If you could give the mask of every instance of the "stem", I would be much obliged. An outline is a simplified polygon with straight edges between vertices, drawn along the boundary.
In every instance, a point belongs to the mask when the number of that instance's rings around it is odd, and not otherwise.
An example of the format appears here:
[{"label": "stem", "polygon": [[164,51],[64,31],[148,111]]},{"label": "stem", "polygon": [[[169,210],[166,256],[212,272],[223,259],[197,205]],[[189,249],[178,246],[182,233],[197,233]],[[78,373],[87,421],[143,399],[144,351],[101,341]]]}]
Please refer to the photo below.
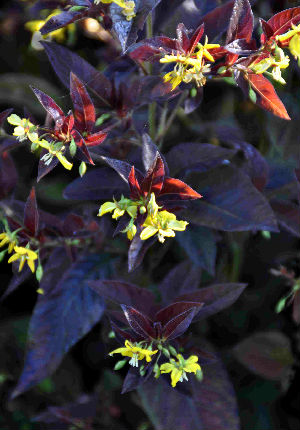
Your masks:
[{"label": "stem", "polygon": [[188,91],[186,90],[184,91],[183,91],[178,99],[178,100],[167,121],[163,130],[159,133],[158,134],[157,139],[158,143],[158,147],[161,148],[163,143],[163,139],[168,130],[172,124],[177,114],[178,110],[181,106],[182,102],[184,101],[188,94]]},{"label": "stem", "polygon": [[[149,106],[148,111],[149,132],[151,138],[154,139],[155,137],[156,123],[155,125],[156,113],[156,102],[152,102]],[[146,23],[146,34],[147,38],[152,38],[153,34],[153,25],[152,12],[150,12],[147,18]],[[151,75],[153,71],[153,66],[150,61],[148,64],[148,74]]]}]

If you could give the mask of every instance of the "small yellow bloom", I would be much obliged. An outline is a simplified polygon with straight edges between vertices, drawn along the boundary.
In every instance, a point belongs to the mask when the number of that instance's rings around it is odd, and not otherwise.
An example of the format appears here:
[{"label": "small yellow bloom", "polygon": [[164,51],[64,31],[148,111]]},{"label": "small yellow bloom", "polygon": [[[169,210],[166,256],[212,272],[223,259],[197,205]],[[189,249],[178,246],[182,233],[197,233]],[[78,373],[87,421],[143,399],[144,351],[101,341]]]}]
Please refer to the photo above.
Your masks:
[{"label": "small yellow bloom", "polygon": [[49,151],[48,152],[48,153],[44,155],[41,159],[44,163],[44,164],[49,165],[54,157],[56,157],[60,162],[67,170],[71,170],[73,166],[73,164],[69,162],[65,156],[63,154],[66,148],[65,147],[61,142],[48,142],[47,140],[43,139],[36,142],[35,142],[37,145]]},{"label": "small yellow bloom", "polygon": [[38,127],[31,123],[29,120],[25,118],[21,119],[18,115],[14,114],[11,114],[7,119],[7,121],[11,124],[16,126],[14,129],[13,135],[17,137],[17,139],[21,142],[27,139],[28,138],[32,143],[36,143],[38,140],[38,136],[37,129]]},{"label": "small yellow bloom", "polygon": [[30,269],[33,274],[35,270],[35,265],[34,261],[38,258],[38,256],[36,252],[24,247],[15,246],[14,248],[15,254],[14,254],[9,258],[8,263],[11,263],[17,260],[20,260],[19,267],[19,273],[23,268],[26,261]]},{"label": "small yellow bloom", "polygon": [[269,68],[272,67],[272,76],[274,80],[279,82],[282,84],[286,84],[285,80],[281,77],[281,69],[286,69],[289,65],[290,60],[288,56],[284,54],[283,50],[281,48],[277,47],[275,51],[275,57],[271,55],[267,58],[264,59],[257,63],[250,66],[253,71],[257,74],[262,74],[268,71]]},{"label": "small yellow bloom", "polygon": [[45,40],[55,40],[60,43],[62,43],[66,40],[67,34],[75,31],[75,24],[72,23],[62,28],[58,29],[43,36],[40,31],[40,30],[44,25],[51,18],[61,13],[61,10],[56,9],[44,20],[36,20],[30,21],[25,24],[25,28],[29,31],[33,33],[31,44],[32,47],[37,50],[42,50],[44,49],[40,42],[40,41]]},{"label": "small yellow bloom", "polygon": [[109,4],[113,3],[117,4],[121,9],[122,7],[122,13],[126,18],[127,21],[129,21],[136,16],[135,11],[135,2],[131,0],[95,0],[93,4],[99,4],[100,2],[105,4]]},{"label": "small yellow bloom", "polygon": [[135,219],[137,214],[137,209],[138,203],[126,198],[122,195],[120,200],[118,201],[114,200],[113,202],[106,202],[102,204],[99,210],[98,216],[102,216],[107,213],[112,212],[113,212],[112,218],[117,219],[124,215],[126,211],[132,219]]},{"label": "small yellow bloom", "polygon": [[292,29],[285,33],[281,35],[277,35],[276,38],[276,40],[282,42],[288,40],[294,36],[294,35],[299,34],[300,34],[300,24],[296,25],[293,24],[291,25]]},{"label": "small yellow bloom", "polygon": [[178,382],[183,382],[183,379],[188,380],[186,373],[192,373],[196,374],[197,372],[201,371],[201,367],[198,363],[198,357],[194,355],[190,356],[186,361],[181,354],[177,354],[177,361],[171,358],[169,363],[165,363],[160,366],[160,373],[171,373],[171,384],[174,388]]},{"label": "small yellow bloom", "polygon": [[16,247],[17,241],[15,237],[14,237],[10,234],[6,232],[4,232],[0,234],[0,247],[2,247],[8,244],[8,253],[11,253],[14,249],[15,245]]},{"label": "small yellow bloom", "polygon": [[300,66],[300,34],[295,34],[291,39],[289,43],[289,49],[291,53],[296,60],[298,60],[299,68]]},{"label": "small yellow bloom", "polygon": [[132,240],[136,234],[137,230],[137,229],[134,223],[134,220],[133,217],[127,226],[123,231],[122,229],[122,233],[127,233],[127,238],[130,240]]},{"label": "small yellow bloom", "polygon": [[184,231],[189,223],[185,221],[181,221],[177,220],[175,215],[164,210],[164,211],[157,212],[156,216],[152,217],[149,214],[143,225],[144,228],[140,235],[141,240],[146,240],[156,234],[158,234],[158,239],[162,244],[165,240],[165,237],[175,237],[175,231]]},{"label": "small yellow bloom", "polygon": [[108,354],[111,356],[114,354],[118,353],[125,357],[131,357],[129,364],[134,367],[138,367],[138,361],[141,360],[146,359],[147,362],[150,362],[152,359],[152,355],[157,354],[158,350],[153,351],[149,349],[142,348],[136,344],[132,343],[128,340],[126,340],[125,343],[125,347],[118,348]]}]

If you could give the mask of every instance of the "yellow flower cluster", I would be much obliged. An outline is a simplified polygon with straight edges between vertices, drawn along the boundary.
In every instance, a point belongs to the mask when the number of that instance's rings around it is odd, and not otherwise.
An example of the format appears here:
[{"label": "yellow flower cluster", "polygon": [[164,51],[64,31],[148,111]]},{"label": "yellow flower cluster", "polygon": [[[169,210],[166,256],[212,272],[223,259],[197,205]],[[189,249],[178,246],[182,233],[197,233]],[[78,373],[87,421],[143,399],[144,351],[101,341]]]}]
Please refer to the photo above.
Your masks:
[{"label": "yellow flower cluster", "polygon": [[71,170],[73,166],[67,159],[64,155],[66,149],[62,142],[50,142],[44,139],[40,139],[37,132],[39,127],[33,124],[26,118],[21,119],[18,115],[12,114],[6,119],[9,123],[15,126],[13,134],[21,142],[27,139],[31,140],[31,150],[34,151],[40,147],[45,149],[49,152],[42,157],[42,159],[46,165],[50,164],[50,163],[55,156],[66,169]]},{"label": "yellow flower cluster", "polygon": [[205,75],[210,72],[210,64],[207,64],[206,61],[213,63],[214,59],[208,50],[220,47],[220,44],[208,44],[208,40],[206,36],[204,44],[198,43],[197,46],[197,51],[187,56],[178,53],[175,55],[166,55],[160,59],[160,63],[170,63],[175,62],[176,64],[172,71],[164,75],[164,81],[172,83],[172,91],[182,82],[189,83],[194,81],[198,87],[205,85],[206,81]]},{"label": "yellow flower cluster", "polygon": [[[170,373],[172,387],[175,387],[178,382],[188,381],[187,373],[194,373],[199,381],[203,377],[201,368],[198,362],[198,356],[193,355],[186,359],[180,354],[177,354],[176,350],[170,346],[169,347],[176,359],[170,358],[170,354],[168,353],[169,362],[158,365],[158,361],[161,355],[161,351],[156,357],[156,362],[153,368],[154,377],[157,378],[162,374],[166,373]],[[151,362],[154,355],[157,354],[158,350],[168,352],[160,343],[158,343],[158,349],[152,351],[152,345],[148,346],[142,343],[133,343],[126,339],[125,343],[125,347],[118,348],[109,353],[109,355],[120,354],[124,357],[131,357],[129,364],[134,367],[138,367],[140,361],[145,359],[147,363]],[[118,370],[126,364],[127,360],[117,362],[114,370]],[[143,374],[143,364],[140,369],[141,376]]]},{"label": "yellow flower cluster", "polygon": [[141,214],[147,213],[147,217],[143,225],[143,229],[140,235],[141,240],[146,240],[157,234],[158,239],[162,244],[165,240],[165,237],[175,237],[175,231],[184,231],[189,222],[177,220],[175,215],[165,210],[159,211],[162,208],[157,205],[155,198],[155,194],[151,192],[151,197],[147,204],[143,201],[133,201],[124,197],[122,194],[120,201],[106,202],[100,206],[98,216],[102,216],[107,213],[113,212],[112,218],[117,219],[125,214],[125,212],[132,218],[126,228],[122,232],[127,234],[128,239],[132,240],[136,233],[137,229],[134,223],[138,213],[138,209]]},{"label": "yellow flower cluster", "polygon": [[292,29],[287,32],[281,35],[276,36],[276,40],[280,42],[285,42],[283,41],[289,40],[289,44],[288,46],[290,51],[293,56],[298,62],[299,68],[300,66],[300,24],[296,25],[292,24]]},{"label": "yellow flower cluster", "polygon": [[64,27],[51,32],[49,34],[42,36],[40,30],[49,19],[61,13],[61,10],[57,9],[52,12],[45,20],[36,20],[30,21],[25,24],[26,29],[33,33],[31,43],[32,48],[38,50],[42,50],[45,48],[41,45],[40,41],[45,40],[55,40],[60,43],[62,43],[65,41],[68,34],[74,34],[76,27],[74,23],[72,23]]},{"label": "yellow flower cluster", "polygon": [[97,4],[101,3],[108,4],[114,3],[119,6],[122,10],[122,14],[125,16],[127,21],[129,21],[136,16],[135,11],[135,2],[131,0],[95,0],[94,3]]},{"label": "yellow flower cluster", "polygon": [[8,245],[7,251],[10,255],[14,249],[14,248],[17,244],[17,239],[15,235],[13,233],[9,232],[4,232],[0,234],[0,240],[1,240],[0,244],[0,248],[4,246]]},{"label": "yellow flower cluster", "polygon": [[284,51],[280,48],[276,46],[275,52],[275,56],[270,55],[270,56],[249,67],[257,74],[269,73],[267,69],[272,68],[271,74],[274,80],[282,84],[286,83],[281,74],[281,69],[286,69],[289,65],[290,60],[288,56],[284,54]]}]

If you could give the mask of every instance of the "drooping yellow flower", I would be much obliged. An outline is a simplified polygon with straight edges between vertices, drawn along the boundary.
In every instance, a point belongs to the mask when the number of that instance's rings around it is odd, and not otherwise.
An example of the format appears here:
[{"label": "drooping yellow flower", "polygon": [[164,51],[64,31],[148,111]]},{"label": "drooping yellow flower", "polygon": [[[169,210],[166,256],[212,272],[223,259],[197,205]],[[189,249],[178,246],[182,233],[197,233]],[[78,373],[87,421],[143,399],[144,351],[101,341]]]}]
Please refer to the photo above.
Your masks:
[{"label": "drooping yellow flower", "polygon": [[141,360],[146,359],[146,362],[150,362],[152,360],[152,356],[158,352],[158,350],[153,351],[149,349],[140,347],[138,344],[131,343],[128,339],[125,342],[125,347],[118,348],[109,353],[110,357],[114,354],[118,353],[125,357],[131,357],[129,364],[134,367],[138,367],[138,361]]},{"label": "drooping yellow flower", "polygon": [[17,242],[16,238],[12,235],[6,232],[4,232],[0,234],[0,247],[2,247],[8,244],[8,253],[12,253],[13,250],[17,243]]},{"label": "drooping yellow flower", "polygon": [[297,26],[293,24],[291,25],[292,29],[287,32],[281,35],[277,35],[276,38],[276,40],[282,42],[288,40],[294,36],[295,35],[300,34],[300,22]]},{"label": "drooping yellow flower", "polygon": [[190,356],[186,361],[181,354],[177,354],[177,361],[171,358],[169,363],[165,363],[160,366],[160,373],[171,373],[171,384],[174,388],[178,382],[183,382],[183,380],[188,380],[186,373],[192,373],[196,374],[197,372],[201,372],[201,368],[198,362],[198,357],[194,355]]},{"label": "drooping yellow flower", "polygon": [[20,260],[19,267],[19,273],[23,268],[26,262],[32,273],[34,273],[35,269],[35,261],[38,257],[37,253],[36,252],[24,247],[15,246],[14,248],[15,254],[14,254],[9,258],[8,263],[11,263],[15,261]]},{"label": "drooping yellow flower", "polygon": [[51,32],[43,36],[40,31],[40,30],[49,19],[61,13],[61,10],[56,9],[44,20],[36,20],[30,21],[25,24],[26,29],[33,33],[31,44],[32,47],[37,50],[42,50],[44,49],[40,42],[40,41],[45,40],[55,40],[60,43],[63,43],[66,39],[68,33],[73,33],[76,28],[74,22],[64,27]]},{"label": "drooping yellow flower", "polygon": [[67,170],[71,170],[73,166],[73,164],[67,160],[67,159],[64,155],[64,153],[66,149],[62,142],[50,142],[44,139],[35,142],[37,145],[47,150],[49,152],[40,159],[45,163],[43,164],[49,165],[54,157],[56,157],[60,162]]},{"label": "drooping yellow flower", "polygon": [[296,60],[298,60],[298,64],[300,68],[300,34],[295,34],[291,39],[289,43],[289,49],[291,53]]},{"label": "drooping yellow flower", "polygon": [[143,225],[144,228],[140,235],[141,240],[146,240],[156,234],[158,235],[158,239],[162,244],[165,240],[165,237],[175,237],[175,231],[184,231],[189,223],[185,221],[181,221],[177,220],[175,215],[165,210],[159,212],[153,217],[150,215],[148,215]]},{"label": "drooping yellow flower", "polygon": [[122,7],[122,13],[126,18],[127,21],[129,21],[136,16],[135,11],[135,2],[131,0],[95,0],[94,3],[97,4],[101,3],[108,4],[113,3],[117,4],[121,9]]}]

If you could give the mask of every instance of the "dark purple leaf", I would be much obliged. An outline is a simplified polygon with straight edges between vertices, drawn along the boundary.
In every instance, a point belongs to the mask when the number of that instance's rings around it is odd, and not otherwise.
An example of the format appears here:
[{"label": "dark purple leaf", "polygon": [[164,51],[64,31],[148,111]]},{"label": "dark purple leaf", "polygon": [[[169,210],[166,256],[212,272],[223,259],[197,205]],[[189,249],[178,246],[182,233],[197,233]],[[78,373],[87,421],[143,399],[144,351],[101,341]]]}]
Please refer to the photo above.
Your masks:
[{"label": "dark purple leaf", "polygon": [[154,161],[154,163],[151,167],[149,171],[148,170],[144,179],[141,184],[141,189],[143,193],[147,194],[153,192],[155,193],[155,195],[159,194],[164,184],[165,174],[164,165],[163,161],[159,155],[158,155]]},{"label": "dark purple leaf", "polygon": [[153,376],[152,372],[153,370],[153,362],[151,362],[145,366],[145,375],[142,377],[139,372],[139,369],[131,367],[128,371],[128,372],[124,380],[124,381],[121,394],[124,394],[131,391],[136,389],[143,384],[148,380],[150,376]]},{"label": "dark purple leaf", "polygon": [[38,167],[38,171],[37,182],[38,182],[45,176],[49,173],[59,164],[59,160],[55,157],[54,156],[49,165],[46,165],[42,159],[44,155],[48,153],[48,151],[46,150],[42,150],[40,156],[39,164]]},{"label": "dark purple leaf", "polygon": [[195,96],[191,96],[191,95],[185,100],[184,105],[184,110],[187,115],[193,112],[193,111],[199,107],[203,99],[203,87],[199,87],[198,89],[197,87],[197,92]]},{"label": "dark purple leaf", "polygon": [[39,225],[39,215],[36,198],[35,188],[33,187],[26,202],[24,210],[24,226],[28,229],[30,233],[34,236],[38,233]]},{"label": "dark purple leaf", "polygon": [[0,154],[0,200],[7,196],[14,189],[16,185],[18,180],[18,176],[13,160],[8,152],[4,151],[4,152]]},{"label": "dark purple leaf", "polygon": [[215,272],[216,255],[217,249],[216,242],[217,238],[215,233],[211,230],[204,227],[199,226],[189,225],[187,229],[184,234],[180,235],[176,235],[176,239],[183,248],[192,262],[196,265],[206,270],[210,274],[214,276]]},{"label": "dark purple leaf", "polygon": [[43,42],[43,46],[52,66],[62,83],[68,88],[70,84],[70,73],[73,72],[93,93],[102,104],[104,106],[109,107],[112,88],[111,83],[104,75],[79,56],[66,48],[51,42]]},{"label": "dark purple leaf", "polygon": [[43,92],[33,87],[32,88],[32,89],[37,98],[44,108],[50,115],[53,119],[57,125],[61,126],[65,120],[65,116],[63,112],[60,107],[56,104],[52,98]]},{"label": "dark purple leaf", "polygon": [[244,290],[246,288],[246,284],[227,283],[229,284],[218,284],[212,285],[208,287],[202,288],[194,292],[181,295],[175,300],[180,301],[195,301],[200,302],[205,304],[200,310],[196,318],[197,320],[201,320],[226,308],[232,305],[238,298]]},{"label": "dark purple leaf", "polygon": [[166,157],[171,173],[175,176],[182,170],[188,168],[193,168],[194,165],[199,165],[199,163],[206,168],[211,168],[228,161],[233,157],[236,152],[235,150],[228,149],[218,146],[202,143],[183,143],[175,146],[167,153]]},{"label": "dark purple leaf", "polygon": [[189,309],[176,316],[167,322],[163,328],[162,333],[162,337],[166,339],[171,340],[182,335],[188,328],[199,311],[200,307],[193,307]]},{"label": "dark purple leaf", "polygon": [[13,112],[13,108],[9,108],[11,109],[7,109],[1,112],[0,113],[0,128],[1,128],[9,115]]},{"label": "dark purple leaf", "polygon": [[184,261],[175,266],[165,277],[159,286],[159,290],[162,297],[162,302],[167,303],[174,302],[175,297],[188,292],[191,292],[197,289],[200,283],[201,277],[201,270],[197,267],[191,266],[190,261]]},{"label": "dark purple leaf", "polygon": [[235,0],[227,32],[226,39],[226,45],[230,44],[237,39],[245,39],[248,43],[252,36],[254,20],[253,15],[250,4],[248,0]]},{"label": "dark purple leaf", "polygon": [[270,201],[270,203],[272,208],[277,218],[279,223],[284,229],[292,234],[297,237],[300,237],[300,210],[299,206],[294,203],[288,201],[282,200],[274,199]]},{"label": "dark purple leaf", "polygon": [[[259,191],[262,191],[268,181],[269,175],[269,167],[267,162],[258,150],[252,145],[248,143],[234,140],[233,142],[230,142],[230,144],[234,149],[243,151],[242,153],[246,160],[246,164],[242,166],[244,172],[250,177],[253,184]],[[237,152],[237,156],[239,155]]]},{"label": "dark purple leaf", "polygon": [[[30,324],[27,351],[24,369],[17,386],[11,397],[15,397],[27,390],[55,371],[66,352],[96,324],[103,314],[104,308],[103,300],[85,284],[85,281],[94,278],[108,277],[110,269],[109,256],[104,254],[99,255],[91,254],[74,263],[66,272],[57,267],[54,274],[51,267],[52,276],[43,278],[40,287],[48,293],[39,296]],[[46,285],[49,280],[53,281],[53,275],[56,280],[56,284]],[[62,264],[58,259],[57,264]]]},{"label": "dark purple leaf", "polygon": [[178,383],[175,389],[171,387],[169,375],[163,375],[154,383],[150,381],[138,389],[143,408],[154,425],[156,430],[189,430],[193,429],[202,430],[239,430],[239,424],[238,411],[235,396],[232,385],[221,361],[205,365],[202,368],[204,376],[203,382],[197,382],[192,374],[189,378],[191,380],[185,384],[192,390],[191,396],[184,394],[183,389],[184,383]]},{"label": "dark purple leaf", "polygon": [[2,302],[6,297],[12,293],[24,282],[32,275],[32,273],[29,268],[25,266],[23,270],[19,273],[20,272],[14,273],[12,277],[7,288],[4,293],[1,297],[0,301]]},{"label": "dark purple leaf", "polygon": [[120,42],[123,52],[131,45],[136,42],[138,31],[143,29],[146,19],[149,13],[159,4],[160,0],[135,0],[135,9],[136,17],[129,21],[125,18],[120,7],[113,3],[111,4],[110,9],[110,14],[112,19],[114,32],[115,32]]},{"label": "dark purple leaf", "polygon": [[98,294],[106,300],[110,300],[116,303],[138,308],[140,311],[149,315],[154,304],[155,299],[151,291],[144,288],[141,288],[123,281],[106,280],[93,281],[89,282],[89,286]]},{"label": "dark purple leaf", "polygon": [[179,301],[181,302],[176,302],[171,304],[166,307],[161,309],[155,314],[155,319],[154,317],[155,322],[160,322],[163,326],[169,322],[172,319],[187,311],[191,310],[193,308],[198,308],[200,309],[203,305],[203,303],[200,303],[196,301],[189,301],[183,302],[185,301]]},{"label": "dark purple leaf", "polygon": [[147,240],[141,240],[138,234],[136,234],[131,243],[128,252],[128,271],[131,272],[137,268],[142,262],[145,255],[147,251],[156,241],[157,240],[155,236]]},{"label": "dark purple leaf", "polygon": [[257,191],[247,176],[231,165],[221,166],[204,173],[190,173],[186,178],[188,183],[197,187],[203,196],[201,200],[194,201],[191,205],[191,207],[182,217],[188,218],[192,223],[226,231],[268,230],[271,231],[278,231],[275,217],[267,201],[263,195]]},{"label": "dark purple leaf", "polygon": [[91,170],[84,175],[83,178],[77,178],[66,187],[64,191],[64,197],[73,200],[91,200],[112,199],[112,197],[119,198],[122,193],[128,193],[128,188],[113,170],[107,167],[104,167]]},{"label": "dark purple leaf", "polygon": [[246,57],[254,54],[258,52],[256,43],[253,39],[249,42],[245,39],[237,39],[224,46],[224,50],[225,49],[231,53],[242,56]]},{"label": "dark purple leaf", "polygon": [[197,25],[204,23],[205,27],[205,33],[210,41],[214,40],[218,36],[225,32],[228,27],[229,21],[232,14],[233,6],[235,1],[232,0],[216,8],[202,17]]},{"label": "dark purple leaf", "polygon": [[109,165],[112,169],[114,169],[125,182],[128,183],[128,178],[131,171],[132,167],[129,163],[119,160],[106,157],[102,156],[103,161]]},{"label": "dark purple leaf", "polygon": [[149,338],[155,338],[155,331],[153,328],[151,320],[148,317],[132,307],[124,305],[121,305],[123,311],[130,326],[134,332],[146,339]]}]

